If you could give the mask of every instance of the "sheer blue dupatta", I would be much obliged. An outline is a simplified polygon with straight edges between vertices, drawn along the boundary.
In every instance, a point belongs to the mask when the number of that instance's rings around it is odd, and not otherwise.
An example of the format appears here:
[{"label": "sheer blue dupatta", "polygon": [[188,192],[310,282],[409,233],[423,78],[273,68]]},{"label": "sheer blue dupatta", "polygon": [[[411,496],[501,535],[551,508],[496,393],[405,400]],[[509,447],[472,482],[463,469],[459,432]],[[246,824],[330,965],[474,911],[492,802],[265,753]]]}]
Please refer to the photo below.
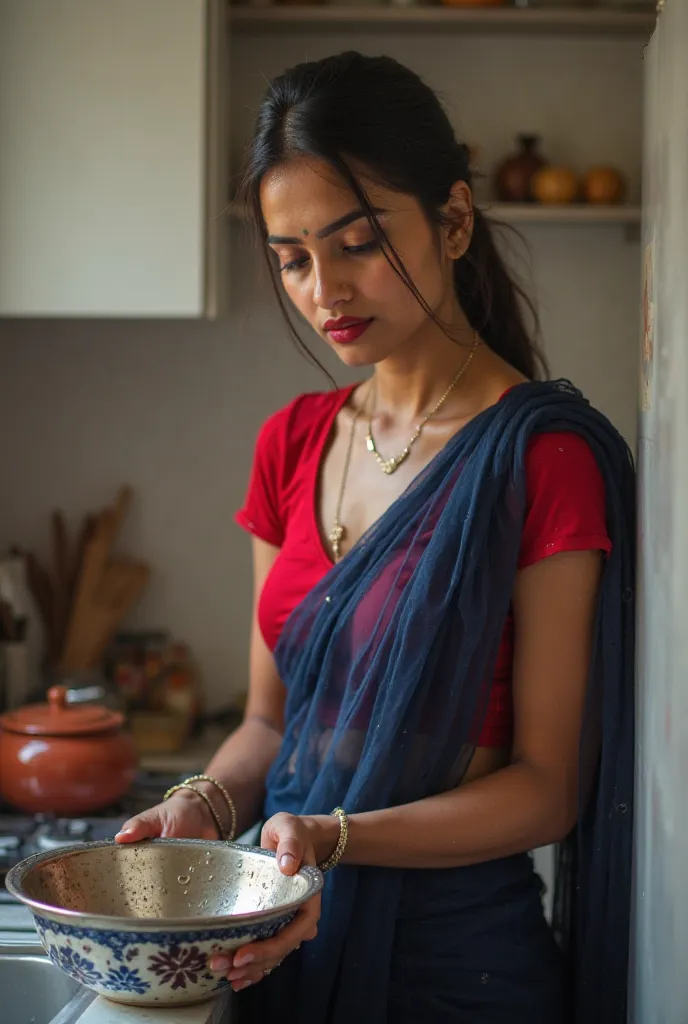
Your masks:
[{"label": "sheer blue dupatta", "polygon": [[[287,692],[285,741],[268,777],[266,812],[327,813],[337,804],[354,813],[416,800],[457,786],[474,751],[484,717],[497,652],[514,585],[525,507],[524,457],[529,438],[543,431],[572,431],[582,436],[591,447],[605,481],[608,527],[614,547],[604,570],[590,680],[588,722],[582,745],[584,768],[597,753],[587,737],[603,735],[594,791],[576,832],[576,864],[563,881],[572,898],[557,901],[568,913],[558,932],[565,939],[574,921],[578,1020],[587,1024],[621,1024],[625,1019],[633,791],[633,683],[634,473],[630,452],[620,435],[567,381],[518,385],[456,436],[338,565],[307,596],[288,621],[275,655]],[[355,1006],[360,1024],[385,1022],[390,966],[402,871],[343,867],[328,876],[318,937],[262,984],[264,1005],[280,1006],[298,1024],[345,1024]],[[366,993],[365,1006],[350,1002],[353,990]]]}]

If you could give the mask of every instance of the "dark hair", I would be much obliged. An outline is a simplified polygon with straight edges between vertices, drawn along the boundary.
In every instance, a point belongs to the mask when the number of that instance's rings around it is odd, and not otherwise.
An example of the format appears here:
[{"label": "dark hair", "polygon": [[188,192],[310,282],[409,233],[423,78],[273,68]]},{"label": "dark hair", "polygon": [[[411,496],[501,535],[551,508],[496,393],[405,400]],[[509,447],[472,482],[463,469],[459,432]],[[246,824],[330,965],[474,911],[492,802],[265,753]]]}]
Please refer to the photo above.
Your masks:
[{"label": "dark hair", "polygon": [[[388,56],[368,57],[352,51],[299,65],[274,78],[260,107],[240,189],[240,199],[248,205],[258,229],[265,236],[260,200],[260,185],[265,173],[292,157],[306,155],[326,162],[341,175],[363,208],[388,260],[430,316],[439,322],[425,303],[377,221],[365,190],[349,164],[353,161],[363,166],[367,176],[390,189],[414,196],[433,223],[444,223],[441,207],[449,201],[451,187],[459,180],[472,184],[468,146],[458,142],[450,122],[436,94],[416,74]],[[475,209],[473,237],[465,255],[453,263],[456,295],[472,328],[479,332],[489,347],[531,380],[547,367],[532,334],[526,328],[524,306],[532,318],[535,335],[539,324],[532,302],[511,276],[497,248],[490,225],[481,210]],[[295,341],[313,362],[320,365],[302,341],[290,319],[265,245],[279,304]]]}]

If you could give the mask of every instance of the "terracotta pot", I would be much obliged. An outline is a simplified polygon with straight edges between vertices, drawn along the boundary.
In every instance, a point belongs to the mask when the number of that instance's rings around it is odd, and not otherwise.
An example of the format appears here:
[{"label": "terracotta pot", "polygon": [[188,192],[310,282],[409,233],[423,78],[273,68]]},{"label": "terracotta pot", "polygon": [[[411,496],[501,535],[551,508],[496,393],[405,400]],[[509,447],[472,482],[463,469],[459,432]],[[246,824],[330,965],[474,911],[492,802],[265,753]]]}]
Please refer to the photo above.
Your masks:
[{"label": "terracotta pot", "polygon": [[14,807],[26,813],[49,813],[65,816],[83,815],[103,809],[117,802],[132,784],[136,771],[136,754],[132,739],[123,729],[123,715],[98,704],[68,705],[66,687],[55,686],[48,692],[48,703],[31,705],[5,713],[0,718],[0,797]]},{"label": "terracotta pot", "polygon": [[608,166],[592,167],[586,174],[583,183],[583,191],[586,201],[593,204],[612,204],[619,203],[623,200],[626,189],[626,182],[624,177],[616,168]]},{"label": "terracotta pot", "polygon": [[573,202],[577,197],[579,190],[579,182],[576,176],[569,168],[561,166],[543,168],[534,175],[532,181],[532,192],[535,199],[544,204],[567,204]]},{"label": "terracotta pot", "polygon": [[525,202],[532,201],[531,182],[534,174],[546,165],[547,161],[537,150],[539,142],[539,137],[535,135],[519,135],[518,139],[520,151],[507,158],[498,166],[495,181],[495,188],[498,200],[505,202]]}]

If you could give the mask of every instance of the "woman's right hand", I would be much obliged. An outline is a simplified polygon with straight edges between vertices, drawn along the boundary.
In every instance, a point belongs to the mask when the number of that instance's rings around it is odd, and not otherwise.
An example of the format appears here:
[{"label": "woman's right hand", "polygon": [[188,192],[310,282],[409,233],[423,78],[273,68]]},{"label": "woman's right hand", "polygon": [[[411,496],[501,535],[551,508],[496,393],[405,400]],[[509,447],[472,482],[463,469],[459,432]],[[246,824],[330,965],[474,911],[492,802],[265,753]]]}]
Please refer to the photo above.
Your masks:
[{"label": "woman's right hand", "polygon": [[181,791],[174,794],[167,800],[127,820],[115,837],[117,843],[131,843],[146,839],[161,838],[196,838],[208,840],[217,840],[218,836],[216,827],[203,800],[189,791]]}]

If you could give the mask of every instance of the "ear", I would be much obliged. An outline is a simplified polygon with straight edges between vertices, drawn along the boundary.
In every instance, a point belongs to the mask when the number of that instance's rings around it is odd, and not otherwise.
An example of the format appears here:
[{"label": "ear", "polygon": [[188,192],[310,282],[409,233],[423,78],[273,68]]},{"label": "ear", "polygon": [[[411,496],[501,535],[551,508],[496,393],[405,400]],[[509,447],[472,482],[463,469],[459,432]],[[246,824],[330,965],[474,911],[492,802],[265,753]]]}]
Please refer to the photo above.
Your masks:
[{"label": "ear", "polygon": [[447,255],[452,259],[456,260],[462,257],[470,245],[474,225],[473,198],[471,190],[465,181],[459,180],[452,187],[449,199],[443,209],[448,221],[445,231],[445,242]]}]

